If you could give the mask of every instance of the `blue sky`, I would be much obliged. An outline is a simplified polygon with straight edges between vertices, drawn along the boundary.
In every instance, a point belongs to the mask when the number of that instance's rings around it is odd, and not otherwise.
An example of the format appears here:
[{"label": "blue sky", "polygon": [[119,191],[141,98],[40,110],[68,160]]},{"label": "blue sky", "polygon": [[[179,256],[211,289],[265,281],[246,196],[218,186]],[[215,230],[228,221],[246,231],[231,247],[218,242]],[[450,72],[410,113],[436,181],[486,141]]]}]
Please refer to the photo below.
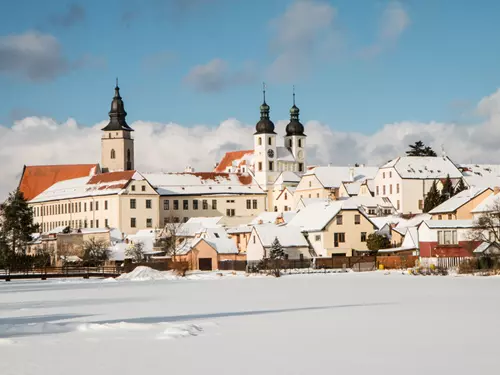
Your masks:
[{"label": "blue sky", "polygon": [[[20,0],[3,4],[0,19],[0,123],[8,126],[27,115],[48,116],[62,122],[72,116],[81,125],[92,125],[107,118],[115,77],[118,76],[130,122],[138,120],[178,123],[187,126],[202,124],[215,126],[232,116],[248,124],[258,121],[262,81],[266,80],[272,119],[287,119],[291,100],[292,85],[296,84],[297,98],[303,120],[318,120],[337,130],[373,133],[384,124],[405,120],[414,121],[468,122],[477,102],[500,87],[500,49],[498,25],[500,2],[492,0],[471,1],[431,0],[384,1],[256,0],[117,0],[55,1],[49,2]],[[28,43],[31,49],[27,53],[23,43]]]}]

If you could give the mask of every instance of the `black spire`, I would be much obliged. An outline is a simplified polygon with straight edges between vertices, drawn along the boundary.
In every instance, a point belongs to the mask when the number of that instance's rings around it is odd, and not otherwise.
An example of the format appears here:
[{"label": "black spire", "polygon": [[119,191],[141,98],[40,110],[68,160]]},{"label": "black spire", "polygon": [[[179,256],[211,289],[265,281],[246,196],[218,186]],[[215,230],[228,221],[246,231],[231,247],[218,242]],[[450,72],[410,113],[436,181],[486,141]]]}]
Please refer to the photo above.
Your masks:
[{"label": "black spire", "polygon": [[111,131],[122,130],[133,131],[126,122],[126,118],[127,114],[124,108],[124,104],[122,99],[120,95],[118,83],[118,78],[116,78],[115,94],[111,104],[111,108],[109,113],[110,121],[106,127],[101,130],[106,131]]},{"label": "black spire", "polygon": [[295,101],[295,86],[293,86],[293,105],[290,110],[290,121],[288,125],[286,127],[286,134],[287,136],[291,136],[296,135],[305,136],[304,131],[304,127],[300,122],[299,117],[300,109],[296,106]]},{"label": "black spire", "polygon": [[274,131],[274,125],[270,118],[270,108],[266,101],[265,95],[266,93],[266,86],[263,82],[263,102],[260,108],[260,121],[256,125],[256,134],[276,134]]}]

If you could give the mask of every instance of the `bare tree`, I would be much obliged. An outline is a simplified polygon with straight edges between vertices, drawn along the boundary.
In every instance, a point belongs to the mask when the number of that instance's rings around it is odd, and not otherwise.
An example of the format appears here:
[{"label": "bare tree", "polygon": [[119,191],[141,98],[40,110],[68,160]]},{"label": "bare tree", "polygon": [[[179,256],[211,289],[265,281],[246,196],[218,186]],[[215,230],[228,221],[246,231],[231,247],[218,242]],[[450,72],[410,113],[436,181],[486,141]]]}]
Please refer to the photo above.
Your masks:
[{"label": "bare tree", "polygon": [[128,257],[133,258],[131,259],[135,262],[139,262],[143,261],[145,257],[144,252],[144,243],[139,241],[135,243],[125,251],[125,255]]},{"label": "bare tree", "polygon": [[163,251],[169,256],[170,256],[173,262],[176,263],[178,259],[177,257],[179,253],[182,253],[188,245],[186,235],[184,228],[184,222],[180,218],[174,217],[169,217],[166,221],[163,231],[162,235],[156,242],[155,247],[159,247]]},{"label": "bare tree", "polygon": [[468,236],[471,241],[486,242],[495,242],[500,243],[500,199],[496,199],[494,203],[487,207],[487,211],[481,214],[474,222],[474,227],[469,231]]},{"label": "bare tree", "polygon": [[86,264],[90,266],[99,266],[109,259],[110,254],[109,245],[105,240],[99,239],[93,237],[84,242],[83,249],[83,259]]}]

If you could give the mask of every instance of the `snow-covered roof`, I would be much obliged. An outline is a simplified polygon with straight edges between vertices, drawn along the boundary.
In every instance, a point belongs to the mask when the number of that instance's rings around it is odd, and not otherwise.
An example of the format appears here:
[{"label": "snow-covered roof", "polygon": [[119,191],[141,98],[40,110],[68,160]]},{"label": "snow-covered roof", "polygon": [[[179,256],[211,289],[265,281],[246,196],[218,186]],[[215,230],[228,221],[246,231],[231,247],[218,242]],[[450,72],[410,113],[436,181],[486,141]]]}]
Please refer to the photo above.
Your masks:
[{"label": "snow-covered roof", "polygon": [[262,190],[249,174],[223,173],[204,172],[200,173],[145,173],[144,176],[157,191],[161,196],[180,195],[212,195],[221,194],[225,195],[238,194],[265,194]]},{"label": "snow-covered roof", "polygon": [[447,213],[454,212],[468,202],[477,196],[489,189],[490,188],[481,188],[471,187],[471,188],[463,191],[457,194],[436,207],[429,212],[430,214]]},{"label": "snow-covered roof", "polygon": [[254,228],[261,242],[264,247],[270,247],[277,237],[280,243],[283,247],[308,247],[308,243],[307,241],[301,232],[301,228],[295,226],[285,225],[263,224],[261,225],[256,225]]},{"label": "snow-covered roof", "polygon": [[242,150],[240,151],[235,151],[227,152],[222,159],[219,164],[215,167],[214,172],[218,173],[222,173],[226,172],[229,167],[233,172],[244,165],[248,166],[252,166],[254,162],[254,150]]},{"label": "snow-covered roof", "polygon": [[478,254],[490,254],[492,253],[496,254],[500,253],[500,246],[498,243],[492,242],[494,243],[488,242],[482,242],[473,252],[473,253]]},{"label": "snow-covered roof", "polygon": [[135,171],[124,171],[122,172],[113,172],[83,177],[57,182],[30,201],[32,203],[84,197],[91,196],[99,196],[104,195],[119,194],[124,190],[131,180],[144,180],[143,176],[139,173]]},{"label": "snow-covered roof", "polygon": [[277,147],[277,160],[282,161],[295,162],[295,159],[292,153],[289,148],[285,147]]},{"label": "snow-covered roof", "polygon": [[381,169],[390,168],[394,168],[403,179],[436,179],[445,178],[449,175],[452,178],[462,178],[462,173],[448,157],[431,157],[409,156],[405,156],[403,157],[399,157],[387,163],[381,167]]},{"label": "snow-covered roof", "polygon": [[395,209],[389,198],[377,196],[378,197],[366,196],[354,196],[352,197],[339,198],[339,202],[340,201],[344,203],[343,208],[346,209],[355,209],[359,207],[368,208],[376,207],[380,207],[390,209]]},{"label": "snow-covered roof", "polygon": [[224,229],[220,229],[208,228],[202,237],[195,239],[191,244],[191,248],[195,247],[200,241],[205,241],[212,247],[220,254],[238,254],[238,249],[235,242],[230,238],[227,235]]},{"label": "snow-covered roof", "polygon": [[[379,167],[357,167],[335,166],[319,166],[311,169],[304,174],[304,176],[315,175],[323,186],[326,188],[335,188],[340,187],[341,183],[346,181],[350,182],[355,181],[361,182],[367,179],[373,179],[377,173]],[[351,180],[351,169],[353,178]]]},{"label": "snow-covered roof", "polygon": [[427,220],[431,220],[432,217],[433,216],[427,213],[421,213],[423,214],[418,214],[413,217],[409,219],[407,219],[401,218],[398,223],[396,227],[394,228],[395,230],[400,232],[404,228],[416,227],[417,226],[422,222]]},{"label": "snow-covered roof", "polygon": [[394,216],[389,216],[371,217],[370,220],[380,229],[384,227],[386,225],[397,224],[402,220],[404,220],[400,217],[398,216]]},{"label": "snow-covered roof", "polygon": [[492,194],[485,199],[477,206],[470,212],[474,213],[478,213],[489,212],[496,210],[500,207],[500,194]]},{"label": "snow-covered roof", "polygon": [[423,222],[430,228],[433,229],[443,229],[464,228],[470,228],[474,227],[473,220],[427,220]]},{"label": "snow-covered roof", "polygon": [[347,192],[350,196],[354,196],[359,194],[359,191],[363,182],[355,181],[354,182],[344,181],[343,184]]},{"label": "snow-covered roof", "polygon": [[242,225],[238,226],[235,226],[226,228],[227,233],[230,234],[251,233],[250,232],[252,231],[253,227],[254,226],[246,225]]},{"label": "snow-covered roof", "polygon": [[282,216],[284,223],[287,223],[295,217],[296,213],[297,212],[291,211],[287,211],[282,213],[271,211],[264,211],[266,212],[262,212],[250,222],[250,225],[264,224],[269,223],[276,223],[277,218]]},{"label": "snow-covered roof", "polygon": [[274,184],[276,185],[280,185],[286,183],[299,183],[301,177],[296,174],[296,173],[289,171],[285,171],[280,173]]},{"label": "snow-covered roof", "polygon": [[189,237],[193,237],[198,233],[205,228],[216,228],[221,226],[220,222],[222,218],[220,215],[216,217],[200,217],[190,218],[187,222],[180,225],[177,229],[177,236]]},{"label": "snow-covered roof", "polygon": [[150,252],[153,250],[154,244],[156,240],[160,233],[160,229],[145,229],[143,230],[138,230],[135,234],[129,235],[128,234],[126,238],[132,245],[141,242],[144,244],[143,252]]},{"label": "snow-covered roof", "polygon": [[308,205],[298,211],[296,215],[289,223],[290,226],[301,228],[304,231],[321,231],[343,208],[343,201],[324,201]]}]

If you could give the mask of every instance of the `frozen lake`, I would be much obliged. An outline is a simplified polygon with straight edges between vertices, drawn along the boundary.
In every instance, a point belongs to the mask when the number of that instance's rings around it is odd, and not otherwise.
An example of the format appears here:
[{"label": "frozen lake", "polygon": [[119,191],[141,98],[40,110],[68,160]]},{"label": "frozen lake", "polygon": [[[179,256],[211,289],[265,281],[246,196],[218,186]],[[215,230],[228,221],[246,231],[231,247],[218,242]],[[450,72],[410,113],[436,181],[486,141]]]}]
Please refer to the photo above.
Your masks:
[{"label": "frozen lake", "polygon": [[227,276],[217,279],[107,282],[99,280],[82,281],[6,282],[0,283],[0,375],[156,374],[371,374],[492,374],[498,371],[497,344],[500,333],[500,277],[463,277],[413,276],[375,272],[359,274],[296,275],[279,278]]}]

